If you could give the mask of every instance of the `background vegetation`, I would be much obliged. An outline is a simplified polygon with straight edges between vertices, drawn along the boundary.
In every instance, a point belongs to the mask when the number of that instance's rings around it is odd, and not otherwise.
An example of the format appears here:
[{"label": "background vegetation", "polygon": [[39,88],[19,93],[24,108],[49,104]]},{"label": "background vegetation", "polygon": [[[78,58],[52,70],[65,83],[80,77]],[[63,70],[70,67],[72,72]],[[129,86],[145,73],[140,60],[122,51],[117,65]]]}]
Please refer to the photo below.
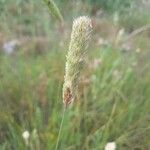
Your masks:
[{"label": "background vegetation", "polygon": [[[73,106],[68,109],[65,118],[60,142],[59,149],[64,150],[99,150],[104,149],[106,143],[114,141],[117,145],[117,149],[126,150],[148,150],[150,147],[149,141],[150,137],[150,103],[149,99],[150,95],[150,63],[149,59],[150,53],[150,45],[149,41],[150,35],[150,30],[144,27],[150,25],[150,5],[149,1],[133,0],[76,0],[57,0],[55,1],[59,8],[63,16],[65,21],[61,23],[49,15],[48,9],[42,0],[1,0],[0,3],[0,150],[5,150],[9,149],[16,150],[32,149],[41,150],[45,149],[50,150],[55,148],[59,127],[61,120],[63,108],[62,99],[62,87],[64,76],[65,56],[68,49],[72,22],[75,17],[82,15],[88,15],[92,17],[93,31],[92,41],[89,48],[89,57],[86,63],[86,66],[82,74],[79,89],[79,94],[77,100]],[[21,133],[27,130],[30,134],[29,143],[25,143]],[[143,27],[146,29],[129,39],[131,35]]]}]

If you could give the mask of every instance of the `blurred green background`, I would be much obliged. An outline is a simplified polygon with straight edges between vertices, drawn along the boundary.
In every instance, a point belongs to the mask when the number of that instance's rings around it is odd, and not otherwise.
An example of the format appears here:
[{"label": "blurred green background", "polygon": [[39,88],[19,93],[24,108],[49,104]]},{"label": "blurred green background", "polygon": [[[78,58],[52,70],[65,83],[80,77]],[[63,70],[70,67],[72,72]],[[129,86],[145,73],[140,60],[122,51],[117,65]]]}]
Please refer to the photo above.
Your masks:
[{"label": "blurred green background", "polygon": [[[105,146],[108,142],[115,142],[117,146],[117,150],[148,150],[150,146],[150,73],[150,1],[142,0],[54,0],[64,18],[63,23],[51,16],[47,7],[42,0],[0,0],[0,150],[24,150],[28,149],[35,150],[53,150],[55,147],[62,115],[63,108],[62,97],[62,87],[64,78],[65,60],[65,56],[67,52],[70,39],[71,28],[73,19],[82,15],[86,15],[91,16],[93,27],[92,39],[89,48],[88,57],[84,71],[82,72],[79,87],[79,94],[77,99],[72,107],[68,108],[65,117],[62,132],[58,149],[63,150],[103,150]],[[30,135],[27,142],[22,135],[26,130]]]}]

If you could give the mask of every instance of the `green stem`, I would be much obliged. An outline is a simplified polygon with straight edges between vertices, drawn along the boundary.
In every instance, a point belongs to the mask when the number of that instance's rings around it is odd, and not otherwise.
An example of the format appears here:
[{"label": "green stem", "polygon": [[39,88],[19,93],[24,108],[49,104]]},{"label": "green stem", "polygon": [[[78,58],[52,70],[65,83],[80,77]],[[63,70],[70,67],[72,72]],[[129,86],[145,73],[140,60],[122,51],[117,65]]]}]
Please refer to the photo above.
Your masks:
[{"label": "green stem", "polygon": [[60,141],[60,137],[62,129],[64,118],[66,110],[66,107],[64,107],[62,118],[59,130],[57,141],[55,149],[56,150],[58,149],[59,141]]}]

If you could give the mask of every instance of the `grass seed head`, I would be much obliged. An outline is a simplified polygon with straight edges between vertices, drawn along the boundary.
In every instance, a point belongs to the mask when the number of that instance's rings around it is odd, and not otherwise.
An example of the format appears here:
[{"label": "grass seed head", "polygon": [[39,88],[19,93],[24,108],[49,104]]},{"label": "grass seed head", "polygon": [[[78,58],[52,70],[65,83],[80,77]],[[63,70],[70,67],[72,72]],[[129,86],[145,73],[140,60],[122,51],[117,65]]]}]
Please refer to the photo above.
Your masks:
[{"label": "grass seed head", "polygon": [[89,42],[92,27],[91,23],[91,19],[85,15],[74,20],[73,23],[71,37],[71,39],[68,52],[66,59],[65,78],[63,89],[63,101],[65,106],[67,107],[75,98],[76,93],[79,80],[80,71],[82,70],[85,59],[85,54],[86,56],[87,49]]}]

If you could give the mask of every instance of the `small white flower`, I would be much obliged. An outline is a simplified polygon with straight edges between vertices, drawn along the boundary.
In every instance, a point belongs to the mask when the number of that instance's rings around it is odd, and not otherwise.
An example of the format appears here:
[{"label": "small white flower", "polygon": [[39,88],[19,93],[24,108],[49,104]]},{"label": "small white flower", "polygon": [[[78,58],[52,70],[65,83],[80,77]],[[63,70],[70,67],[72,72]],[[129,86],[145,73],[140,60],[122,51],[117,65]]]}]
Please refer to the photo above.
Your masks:
[{"label": "small white flower", "polygon": [[19,45],[19,41],[15,40],[10,40],[12,41],[9,41],[3,44],[3,51],[7,54],[9,55],[10,54],[14,52],[16,46]]},{"label": "small white flower", "polygon": [[27,130],[23,132],[22,135],[24,139],[28,139],[30,135],[30,134]]},{"label": "small white flower", "polygon": [[116,143],[114,142],[110,142],[106,144],[105,149],[106,150],[116,150]]},{"label": "small white flower", "polygon": [[124,28],[123,28],[119,30],[118,35],[120,37],[124,37],[122,36],[126,33],[125,32]]},{"label": "small white flower", "polygon": [[26,145],[28,145],[29,141],[28,142],[30,135],[29,130],[28,132],[27,130],[23,132],[22,135],[22,136],[25,141]]}]

